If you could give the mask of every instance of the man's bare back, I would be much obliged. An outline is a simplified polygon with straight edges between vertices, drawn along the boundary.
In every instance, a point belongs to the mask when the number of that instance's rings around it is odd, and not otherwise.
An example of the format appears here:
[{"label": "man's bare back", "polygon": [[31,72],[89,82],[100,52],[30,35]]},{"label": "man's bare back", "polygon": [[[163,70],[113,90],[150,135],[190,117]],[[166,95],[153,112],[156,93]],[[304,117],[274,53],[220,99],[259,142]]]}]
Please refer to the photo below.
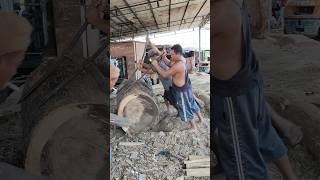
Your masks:
[{"label": "man's bare back", "polygon": [[242,57],[241,48],[242,37],[241,34],[241,15],[240,6],[243,2],[240,0],[223,0],[219,1],[214,1],[213,10],[213,54],[214,52],[213,71],[214,75],[217,79],[224,80],[228,80],[232,78],[240,69],[242,64],[241,55]]},{"label": "man's bare back", "polygon": [[181,61],[177,61],[179,62],[175,62],[175,64],[170,68],[174,68],[177,69],[176,73],[172,76],[173,78],[173,82],[176,86],[181,87],[185,85],[186,68],[184,63]]},{"label": "man's bare back", "polygon": [[177,87],[181,87],[185,85],[186,67],[182,60],[175,60],[173,65],[167,70],[165,71],[159,67],[158,61],[154,60],[152,62],[152,65],[156,68],[158,72],[163,78],[168,78],[166,77],[172,76],[173,80],[173,82]]}]

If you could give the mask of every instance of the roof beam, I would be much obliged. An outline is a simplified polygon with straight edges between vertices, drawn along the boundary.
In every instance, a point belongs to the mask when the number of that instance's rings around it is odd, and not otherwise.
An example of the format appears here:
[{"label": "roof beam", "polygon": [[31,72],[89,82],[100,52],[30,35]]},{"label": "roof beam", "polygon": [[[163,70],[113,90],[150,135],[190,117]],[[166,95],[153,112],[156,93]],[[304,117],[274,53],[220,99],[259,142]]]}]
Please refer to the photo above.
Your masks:
[{"label": "roof beam", "polygon": [[206,0],[204,2],[194,17],[193,21],[190,23],[189,28],[190,28],[192,24],[194,21],[194,20],[198,15],[206,3],[208,1]]},{"label": "roof beam", "polygon": [[190,0],[188,0],[187,4],[184,11],[182,18],[180,23],[179,30],[181,29],[181,25],[183,20],[185,16],[185,14],[189,5]]},{"label": "roof beam", "polygon": [[[154,26],[153,25],[154,29],[149,28],[149,33],[154,33],[165,32],[169,32],[168,27],[166,27],[158,29]],[[122,37],[129,36],[132,34],[132,31],[125,31],[122,33]],[[139,31],[135,33],[136,35],[137,36],[145,34],[145,31]],[[111,35],[111,38],[116,38],[117,36],[117,32],[113,32],[109,35]],[[177,25],[171,26],[171,28],[177,27],[180,26],[179,24]],[[196,20],[193,22],[201,22],[201,20]],[[190,22],[185,22],[187,23],[182,23],[182,25],[187,24]]]},{"label": "roof beam", "polygon": [[[187,18],[183,20],[185,22],[183,23],[182,24],[182,25],[187,24],[191,22],[191,19],[193,19],[193,17],[191,18]],[[197,18],[200,20],[194,20],[194,22],[196,21],[199,22],[197,21],[202,21],[205,17],[206,16],[198,16]],[[176,23],[181,21],[179,20],[174,20],[176,21],[171,21],[171,23]],[[166,23],[157,24],[160,26],[165,25],[167,25],[167,23]],[[156,26],[147,26],[148,29],[150,29]],[[117,24],[120,25],[124,25],[122,24]],[[126,24],[128,24],[127,22]],[[176,24],[175,26],[177,26]]]},{"label": "roof beam", "polygon": [[[121,18],[117,17],[116,18],[121,21],[121,22],[125,24],[129,22],[131,22],[130,24],[132,28],[133,27],[137,32],[138,28],[134,26],[132,22],[126,18],[122,13],[120,9],[118,9],[118,11],[127,22],[123,21]],[[114,15],[114,13],[110,12],[110,14]],[[114,7],[117,8],[117,6]]]},{"label": "roof beam", "polygon": [[147,32],[147,30],[145,26],[142,22],[138,17],[137,15],[130,6],[127,1],[128,0],[123,0],[123,1],[133,14],[137,19],[138,21]]},{"label": "roof beam", "polygon": [[[152,6],[150,2],[150,0],[146,0],[148,1],[150,10],[152,14],[154,20],[157,27],[158,29],[159,27],[155,17]],[[158,2],[157,1],[157,3],[158,3]]]},{"label": "roof beam", "polygon": [[[136,4],[129,6],[128,6],[121,7],[117,8],[121,10],[124,9],[128,9],[130,6],[132,8],[133,7],[147,5],[148,3],[149,2],[145,2],[143,3]],[[151,3],[162,1],[166,1],[164,0],[153,0],[155,1],[151,1]],[[117,9],[112,9],[109,11],[116,11]]]},{"label": "roof beam", "polygon": [[[192,2],[193,1],[197,1],[195,0],[187,0],[183,1],[175,3],[171,3],[171,6],[182,4],[184,4],[188,1]],[[154,8],[152,8],[153,10],[161,8],[164,8],[169,6],[169,4],[164,5],[160,6],[160,5]],[[135,13],[143,12],[148,11],[150,10],[147,8],[144,9],[135,11]],[[124,16],[125,15],[133,14],[131,12],[123,12]],[[154,1],[150,1],[150,3],[154,3]],[[111,11],[116,11],[116,9],[115,9]],[[112,17],[116,17],[114,16],[109,16]]]}]

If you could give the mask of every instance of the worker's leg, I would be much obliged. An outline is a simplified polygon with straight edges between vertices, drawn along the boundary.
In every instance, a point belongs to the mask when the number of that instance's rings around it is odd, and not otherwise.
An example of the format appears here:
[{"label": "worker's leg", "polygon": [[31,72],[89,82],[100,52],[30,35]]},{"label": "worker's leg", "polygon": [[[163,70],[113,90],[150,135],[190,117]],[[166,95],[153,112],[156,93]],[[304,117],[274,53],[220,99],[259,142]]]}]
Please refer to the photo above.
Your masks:
[{"label": "worker's leg", "polygon": [[190,93],[192,93],[192,97],[191,95],[188,100],[190,101],[192,111],[196,114],[200,122],[202,122],[203,118],[201,114],[200,108],[194,97],[193,92]]},{"label": "worker's leg", "polygon": [[213,122],[218,129],[217,146],[218,155],[221,161],[225,176],[229,180],[268,180],[268,171],[262,155],[260,151],[259,140],[259,125],[257,110],[258,106],[256,94],[259,88],[254,88],[246,94],[235,97],[223,97],[215,95],[213,99],[214,107],[214,122]]},{"label": "worker's leg", "polygon": [[190,96],[190,94],[190,92],[186,90],[183,91],[178,91],[174,92],[174,98],[176,101],[176,102],[178,109],[179,115],[182,121],[185,121],[190,123],[192,129],[196,129],[196,126],[194,120],[194,113],[192,105],[191,107],[190,97],[193,97],[192,91]]},{"label": "worker's leg", "polygon": [[298,180],[298,179],[294,173],[291,166],[287,155],[284,156],[279,159],[275,160],[274,161],[275,165],[276,164],[280,171],[282,175],[284,180]]},{"label": "worker's leg", "polygon": [[262,104],[260,114],[262,118],[261,119],[260,148],[262,153],[266,160],[271,161],[272,161],[276,164],[285,180],[297,180],[297,178],[294,173],[292,169],[287,155],[287,151],[285,146],[276,131],[273,127],[271,121],[271,116],[267,109],[264,97],[262,93],[260,96],[262,101]]}]

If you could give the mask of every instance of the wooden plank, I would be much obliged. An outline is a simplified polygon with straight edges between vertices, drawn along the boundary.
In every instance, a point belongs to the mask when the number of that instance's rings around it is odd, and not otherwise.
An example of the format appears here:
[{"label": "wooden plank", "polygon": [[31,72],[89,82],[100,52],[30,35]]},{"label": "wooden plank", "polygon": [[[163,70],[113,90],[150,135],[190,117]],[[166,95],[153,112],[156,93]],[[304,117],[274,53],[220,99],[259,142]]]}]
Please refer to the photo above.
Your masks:
[{"label": "wooden plank", "polygon": [[189,155],[189,160],[195,160],[202,159],[211,158],[208,156],[203,156],[193,155]]},{"label": "wooden plank", "polygon": [[200,162],[196,163],[186,164],[186,168],[188,169],[197,168],[210,168],[210,162],[208,161],[206,162]]},{"label": "wooden plank", "polygon": [[188,161],[184,161],[185,164],[195,163],[200,162],[208,162],[206,161],[210,162],[210,158],[203,158],[205,159],[200,159]]},{"label": "wooden plank", "polygon": [[138,146],[143,145],[146,143],[140,142],[121,142],[120,141],[119,146]]},{"label": "wooden plank", "polygon": [[119,126],[127,126],[129,125],[129,121],[128,118],[122,117],[112,113],[110,113],[110,123],[112,123]]},{"label": "wooden plank", "polygon": [[198,168],[196,169],[186,169],[187,177],[210,177],[210,168]]}]

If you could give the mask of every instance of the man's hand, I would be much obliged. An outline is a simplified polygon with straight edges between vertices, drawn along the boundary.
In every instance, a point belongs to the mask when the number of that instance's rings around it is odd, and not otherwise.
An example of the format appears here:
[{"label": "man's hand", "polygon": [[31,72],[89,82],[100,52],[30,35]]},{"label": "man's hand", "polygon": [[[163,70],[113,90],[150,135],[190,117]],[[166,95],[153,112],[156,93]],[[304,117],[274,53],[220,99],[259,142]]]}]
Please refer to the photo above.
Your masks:
[{"label": "man's hand", "polygon": [[158,61],[155,59],[154,58],[151,62],[152,65],[156,67],[159,66]]},{"label": "man's hand", "polygon": [[161,57],[165,57],[167,54],[166,50],[164,48],[163,51],[161,55]]}]

